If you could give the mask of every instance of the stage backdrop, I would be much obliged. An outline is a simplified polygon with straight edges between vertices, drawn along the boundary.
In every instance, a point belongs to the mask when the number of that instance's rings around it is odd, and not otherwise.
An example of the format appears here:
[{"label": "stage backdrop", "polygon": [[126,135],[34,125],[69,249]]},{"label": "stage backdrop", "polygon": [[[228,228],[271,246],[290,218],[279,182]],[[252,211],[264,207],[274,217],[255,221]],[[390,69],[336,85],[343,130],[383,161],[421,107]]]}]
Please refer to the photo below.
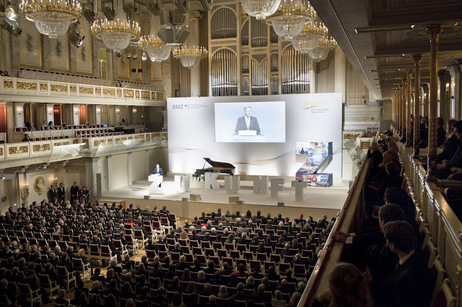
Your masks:
[{"label": "stage backdrop", "polygon": [[[277,95],[272,96],[204,97],[167,98],[168,116],[168,131],[169,171],[173,173],[193,173],[196,169],[204,167],[203,156],[215,161],[232,163],[236,168],[236,174],[247,175],[294,176],[303,162],[296,157],[296,142],[333,142],[333,160],[324,172],[333,174],[335,178],[341,177],[342,149],[342,102],[340,93]],[[238,118],[244,115],[243,106],[251,105],[251,115],[258,120],[261,135],[233,136]],[[280,117],[280,113],[261,112],[255,104],[273,102],[285,102],[285,116]],[[285,142],[280,142],[280,136],[274,143],[267,135],[265,129],[269,125],[285,130]],[[215,115],[216,110],[215,105],[219,103],[235,103],[236,108],[229,111],[228,116],[224,117]],[[227,142],[217,142],[215,129],[220,129],[223,125],[229,127],[229,136],[234,140]],[[224,123],[215,122],[216,118]]]}]

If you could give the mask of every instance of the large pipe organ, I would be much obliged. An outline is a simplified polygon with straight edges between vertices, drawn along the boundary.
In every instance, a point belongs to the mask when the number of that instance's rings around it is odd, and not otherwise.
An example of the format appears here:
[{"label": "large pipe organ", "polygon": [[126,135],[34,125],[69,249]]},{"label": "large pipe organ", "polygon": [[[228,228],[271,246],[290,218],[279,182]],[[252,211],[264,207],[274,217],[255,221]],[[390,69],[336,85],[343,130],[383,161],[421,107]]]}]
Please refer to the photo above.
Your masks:
[{"label": "large pipe organ", "polygon": [[289,94],[296,93],[309,93],[314,91],[310,87],[313,68],[312,62],[308,55],[295,50],[290,42],[277,36],[271,26],[263,20],[258,20],[245,14],[237,2],[231,3],[227,2],[220,5],[216,3],[209,15],[209,22],[210,26],[208,51],[210,51],[209,62],[210,84],[209,84],[211,96],[264,95]]}]

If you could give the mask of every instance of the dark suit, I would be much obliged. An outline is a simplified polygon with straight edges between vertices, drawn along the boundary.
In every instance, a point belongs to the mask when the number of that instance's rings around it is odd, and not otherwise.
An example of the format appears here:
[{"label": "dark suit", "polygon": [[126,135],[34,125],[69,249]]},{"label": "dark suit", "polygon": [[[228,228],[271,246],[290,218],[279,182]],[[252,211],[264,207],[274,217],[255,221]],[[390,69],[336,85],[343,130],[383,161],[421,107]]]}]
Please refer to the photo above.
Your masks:
[{"label": "dark suit", "polygon": [[154,174],[164,175],[163,174],[163,169],[161,168],[157,168],[159,169],[155,168],[154,170]]},{"label": "dark suit", "polygon": [[71,204],[72,204],[74,200],[78,199],[79,190],[78,186],[71,186],[70,190],[71,196]]},{"label": "dark suit", "polygon": [[258,136],[259,134],[260,136],[260,130],[257,118],[252,116],[250,116],[249,127],[247,127],[245,116],[238,118],[238,120],[236,126],[235,133],[238,134],[239,132],[239,130],[256,130]]},{"label": "dark suit", "polygon": [[57,192],[58,196],[58,200],[60,201],[63,200],[64,202],[65,194],[65,188],[63,187],[58,187]]},{"label": "dark suit", "polygon": [[459,146],[460,142],[456,135],[452,133],[452,136],[447,139],[444,147],[443,152],[437,155],[436,163],[440,163],[444,160],[448,160],[452,158],[457,150]]},{"label": "dark suit", "polygon": [[403,306],[414,306],[425,307],[430,305],[435,282],[434,278],[426,265],[424,257],[420,253],[416,252],[401,265],[398,265],[391,276],[385,280],[381,281],[372,280],[370,286],[376,306],[391,306],[396,307]]}]

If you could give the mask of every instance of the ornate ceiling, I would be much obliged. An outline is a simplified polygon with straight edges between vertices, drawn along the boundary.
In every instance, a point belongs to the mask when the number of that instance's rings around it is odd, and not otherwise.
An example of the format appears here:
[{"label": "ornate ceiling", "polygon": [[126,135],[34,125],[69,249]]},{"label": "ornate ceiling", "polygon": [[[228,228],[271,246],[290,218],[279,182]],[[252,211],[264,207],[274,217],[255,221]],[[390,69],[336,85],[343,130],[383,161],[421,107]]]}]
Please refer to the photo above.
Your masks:
[{"label": "ornate ceiling", "polygon": [[427,83],[429,76],[429,66],[430,42],[426,32],[426,27],[435,24],[443,24],[443,32],[440,36],[439,45],[439,69],[443,69],[448,66],[462,61],[462,1],[457,0],[310,0],[311,3],[337,41],[347,57],[377,100],[391,99],[398,86],[406,76],[407,71],[414,68],[413,54],[422,54],[421,71],[421,83]]}]

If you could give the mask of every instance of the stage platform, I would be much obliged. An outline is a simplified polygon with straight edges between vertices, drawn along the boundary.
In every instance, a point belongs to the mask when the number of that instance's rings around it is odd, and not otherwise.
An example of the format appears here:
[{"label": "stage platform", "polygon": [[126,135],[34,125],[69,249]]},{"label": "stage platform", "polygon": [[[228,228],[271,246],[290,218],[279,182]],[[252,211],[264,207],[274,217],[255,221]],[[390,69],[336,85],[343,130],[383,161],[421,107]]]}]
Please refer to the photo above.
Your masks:
[{"label": "stage platform", "polygon": [[[273,214],[284,211],[290,217],[295,218],[301,213],[317,217],[321,212],[333,217],[342,207],[348,194],[348,182],[336,178],[332,187],[306,187],[303,194],[305,198],[300,202],[296,202],[294,188],[290,187],[291,182],[286,180],[284,191],[279,192],[278,198],[272,198],[269,190],[267,194],[258,194],[253,192],[253,182],[249,180],[240,180],[241,189],[236,193],[227,193],[224,188],[216,189],[205,189],[204,182],[191,180],[191,186],[188,192],[180,193],[176,191],[173,178],[165,177],[161,189],[162,194],[148,195],[148,188],[150,183],[147,179],[136,181],[131,185],[105,192],[99,199],[100,202],[115,202],[126,201],[127,204],[139,205],[144,209],[147,205],[151,208],[164,205],[175,208],[169,210],[185,218],[191,218],[198,215],[207,209],[215,210],[220,207],[223,211],[229,208],[231,212],[238,210],[242,212],[249,210],[255,212],[259,209],[262,213],[269,212]],[[191,200],[191,195],[199,195],[200,200],[196,201]],[[238,199],[243,202],[236,204],[234,200]],[[222,188],[224,180],[218,180]],[[277,205],[282,202],[283,207]]]}]

